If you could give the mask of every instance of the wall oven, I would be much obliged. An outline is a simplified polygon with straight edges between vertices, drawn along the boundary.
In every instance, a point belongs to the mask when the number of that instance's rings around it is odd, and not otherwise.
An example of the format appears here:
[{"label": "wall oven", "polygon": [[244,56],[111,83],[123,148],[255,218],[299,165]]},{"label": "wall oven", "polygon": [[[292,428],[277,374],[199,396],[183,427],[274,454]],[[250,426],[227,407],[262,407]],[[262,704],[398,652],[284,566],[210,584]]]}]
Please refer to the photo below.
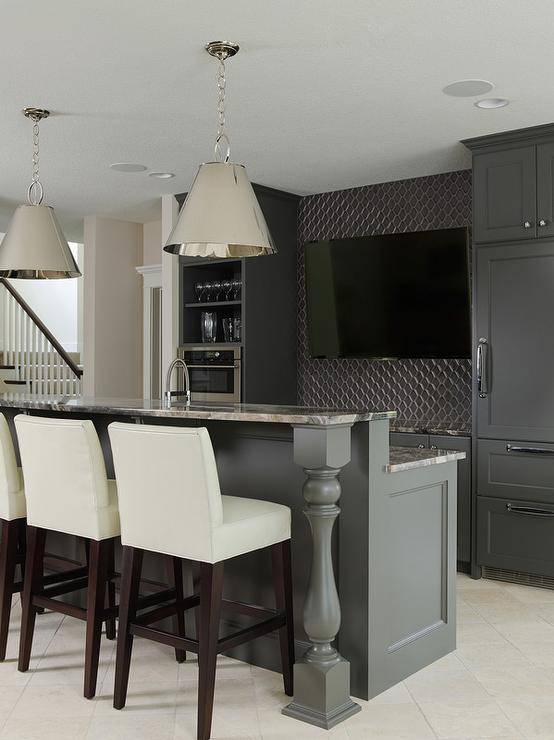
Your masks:
[{"label": "wall oven", "polygon": [[179,356],[185,360],[189,370],[191,397],[192,401],[201,401],[231,403],[241,403],[241,348],[215,344],[205,345],[184,344],[179,349]]}]

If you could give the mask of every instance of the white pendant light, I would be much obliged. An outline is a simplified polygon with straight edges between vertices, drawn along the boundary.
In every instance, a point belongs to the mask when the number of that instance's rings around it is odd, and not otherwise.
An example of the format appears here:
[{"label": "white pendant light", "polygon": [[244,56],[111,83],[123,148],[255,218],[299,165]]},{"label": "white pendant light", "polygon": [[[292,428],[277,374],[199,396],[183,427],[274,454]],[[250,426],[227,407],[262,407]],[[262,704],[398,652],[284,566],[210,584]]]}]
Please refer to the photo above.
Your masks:
[{"label": "white pendant light", "polygon": [[32,180],[27,193],[28,203],[17,207],[10,223],[8,231],[0,246],[0,277],[10,278],[41,279],[74,278],[81,275],[54,211],[50,206],[42,205],[44,190],[39,178],[39,121],[49,116],[49,111],[36,108],[25,108],[22,113],[33,121],[33,161]]},{"label": "white pendant light", "polygon": [[227,42],[210,42],[205,49],[219,60],[218,83],[218,126],[214,150],[216,161],[201,165],[183,206],[177,222],[164,248],[165,251],[183,256],[187,256],[219,259],[268,255],[277,251],[270,234],[265,219],[243,165],[230,162],[230,148],[229,139],[225,131],[225,60],[238,52],[240,46]]}]

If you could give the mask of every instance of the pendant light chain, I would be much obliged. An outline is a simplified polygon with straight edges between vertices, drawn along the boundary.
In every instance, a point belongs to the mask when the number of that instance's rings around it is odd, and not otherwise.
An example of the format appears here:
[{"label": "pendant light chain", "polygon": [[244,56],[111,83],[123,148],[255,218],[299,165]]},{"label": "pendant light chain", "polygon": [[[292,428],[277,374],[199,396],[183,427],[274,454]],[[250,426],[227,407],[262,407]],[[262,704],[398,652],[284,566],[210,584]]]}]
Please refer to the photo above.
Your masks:
[{"label": "pendant light chain", "polygon": [[33,129],[32,127],[33,141],[32,170],[32,181],[28,189],[27,197],[30,205],[39,205],[43,202],[44,190],[39,178],[39,120],[33,117]]},{"label": "pendant light chain", "polygon": [[219,162],[229,162],[230,156],[230,142],[225,130],[225,125],[226,121],[225,114],[226,77],[224,56],[218,54],[218,59],[219,63],[217,76],[218,98],[217,108],[218,114],[218,125],[214,149],[215,159]]}]

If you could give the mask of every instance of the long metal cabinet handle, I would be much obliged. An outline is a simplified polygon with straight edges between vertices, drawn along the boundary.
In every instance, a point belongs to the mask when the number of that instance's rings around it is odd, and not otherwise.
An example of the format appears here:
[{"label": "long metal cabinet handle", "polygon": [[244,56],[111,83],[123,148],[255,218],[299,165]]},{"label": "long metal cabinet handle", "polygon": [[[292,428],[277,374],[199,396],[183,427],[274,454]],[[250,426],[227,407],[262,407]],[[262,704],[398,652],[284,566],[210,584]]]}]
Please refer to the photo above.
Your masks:
[{"label": "long metal cabinet handle", "polygon": [[187,363],[188,368],[197,369],[235,369],[239,367],[238,364],[229,365],[207,364],[193,364]]},{"label": "long metal cabinet handle", "polygon": [[519,446],[508,444],[506,446],[506,451],[509,452],[523,453],[545,455],[554,455],[554,449],[541,448],[533,447]]},{"label": "long metal cabinet handle", "polygon": [[514,506],[510,503],[506,503],[506,508],[509,512],[531,516],[543,517],[550,518],[554,517],[554,512],[547,510],[530,507],[520,506]]},{"label": "long metal cabinet handle", "polygon": [[486,398],[489,391],[488,366],[488,341],[484,338],[480,338],[478,341],[477,354],[477,379],[479,398]]}]

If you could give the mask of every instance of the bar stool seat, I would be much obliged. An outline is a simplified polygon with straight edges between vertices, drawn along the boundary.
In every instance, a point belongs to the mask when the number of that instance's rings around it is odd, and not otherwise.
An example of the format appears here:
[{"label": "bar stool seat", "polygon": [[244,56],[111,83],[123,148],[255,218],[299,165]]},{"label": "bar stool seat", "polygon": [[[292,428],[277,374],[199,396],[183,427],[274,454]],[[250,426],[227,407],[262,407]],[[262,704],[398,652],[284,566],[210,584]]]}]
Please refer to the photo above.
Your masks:
[{"label": "bar stool seat", "polygon": [[[18,669],[24,673],[29,667],[36,613],[43,607],[86,621],[84,696],[88,698],[95,696],[102,626],[105,621],[107,637],[115,639],[115,592],[114,541],[120,532],[115,481],[108,480],[101,446],[93,423],[89,420],[63,419],[17,415],[15,419],[24,476],[27,507],[27,539],[26,568],[22,599],[22,617]],[[85,538],[88,565],[58,574],[54,581],[43,575],[43,566],[46,535],[49,530]],[[83,589],[87,591],[86,609],[54,598]]]},{"label": "bar stool seat", "polygon": [[23,575],[25,559],[26,505],[22,471],[17,465],[13,442],[9,427],[4,415],[0,413],[0,527],[1,531],[0,554],[0,661],[5,660],[11,610],[12,595],[21,590],[21,582],[15,582],[16,565],[20,564]]},{"label": "bar stool seat", "polygon": [[[122,575],[114,698],[114,708],[125,707],[133,641],[136,636],[198,653],[199,672],[197,737],[201,740],[210,738],[217,655],[266,634],[278,631],[285,693],[292,695],[294,652],[291,562],[290,555],[291,513],[288,507],[267,501],[221,495],[215,457],[207,429],[114,423],[108,426],[118,487],[123,549]],[[144,551],[158,551],[199,563],[198,592],[141,615],[137,614],[138,592]],[[229,559],[266,548],[271,548],[276,609],[222,599],[224,564]],[[149,625],[197,606],[196,639],[171,633]],[[219,638],[220,616],[222,608],[257,618],[258,623]]]}]

